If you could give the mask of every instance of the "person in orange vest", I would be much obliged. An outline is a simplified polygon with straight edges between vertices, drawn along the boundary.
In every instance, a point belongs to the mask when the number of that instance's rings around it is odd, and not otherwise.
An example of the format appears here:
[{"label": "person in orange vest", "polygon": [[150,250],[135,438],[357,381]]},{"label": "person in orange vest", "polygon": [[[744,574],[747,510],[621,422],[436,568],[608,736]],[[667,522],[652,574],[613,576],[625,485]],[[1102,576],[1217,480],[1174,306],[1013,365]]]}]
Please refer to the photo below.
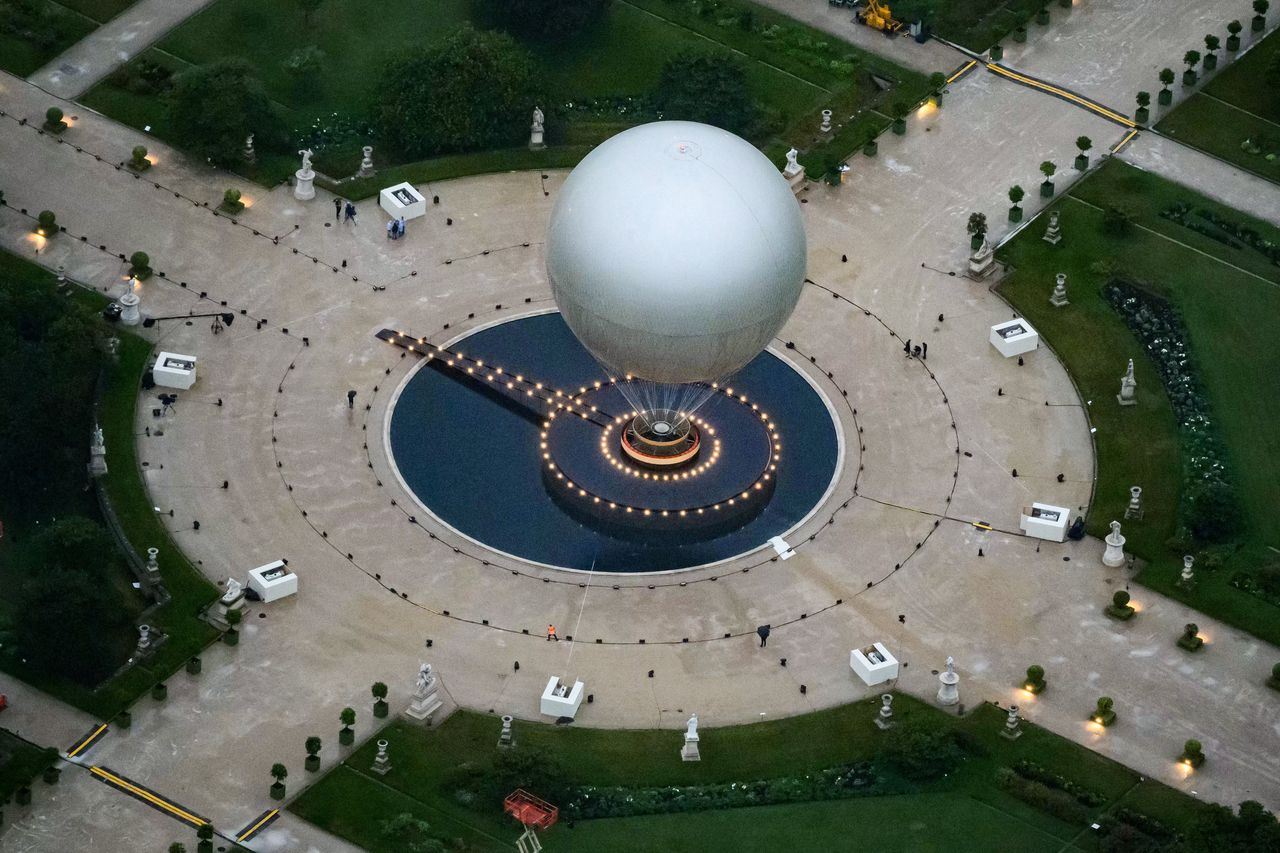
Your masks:
[{"label": "person in orange vest", "polygon": [[549,623],[547,630],[547,640],[549,641],[554,640],[558,641],[559,639],[557,635],[555,626]]}]

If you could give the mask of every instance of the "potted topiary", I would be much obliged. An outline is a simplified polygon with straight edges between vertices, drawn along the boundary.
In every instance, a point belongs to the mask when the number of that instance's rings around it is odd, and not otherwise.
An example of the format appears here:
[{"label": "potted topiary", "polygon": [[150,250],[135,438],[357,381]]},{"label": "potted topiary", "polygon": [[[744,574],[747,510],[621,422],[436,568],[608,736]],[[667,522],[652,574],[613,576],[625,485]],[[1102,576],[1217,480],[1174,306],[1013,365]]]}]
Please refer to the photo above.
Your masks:
[{"label": "potted topiary", "polygon": [[862,152],[865,156],[874,157],[878,154],[878,142],[876,136],[871,134],[862,148]]},{"label": "potted topiary", "polygon": [[222,639],[225,644],[231,646],[237,646],[239,641],[239,632],[237,628],[243,617],[242,611],[237,608],[228,610],[226,614],[226,620],[229,626],[227,631],[222,635]]},{"label": "potted topiary", "polygon": [[60,232],[56,220],[56,215],[51,210],[42,210],[37,217],[37,224],[36,233],[41,236],[47,238],[51,238]]},{"label": "potted topiary", "polygon": [[1136,100],[1138,107],[1135,113],[1135,121],[1140,124],[1146,124],[1149,120],[1150,93],[1141,90],[1136,96]]},{"label": "potted topiary", "polygon": [[241,193],[238,189],[230,188],[225,191],[220,208],[228,213],[237,214],[244,210],[245,205],[241,199]]},{"label": "potted topiary", "polygon": [[1002,60],[1003,56],[1003,47],[998,43],[992,47],[989,52],[989,58],[991,62],[998,62]]},{"label": "potted topiary", "polygon": [[1079,136],[1076,141],[1076,145],[1080,152],[1075,159],[1075,168],[1079,171],[1084,171],[1088,169],[1089,163],[1088,152],[1092,146],[1092,142],[1090,138],[1086,136]]},{"label": "potted topiary", "polygon": [[351,727],[354,725],[356,718],[356,713],[353,708],[347,707],[340,712],[340,721],[343,726],[340,730],[339,737],[339,741],[341,745],[351,745],[354,741],[354,731]]},{"label": "potted topiary", "polygon": [[1175,74],[1173,70],[1169,68],[1164,68],[1159,73],[1159,80],[1163,87],[1158,94],[1158,104],[1162,106],[1167,106],[1171,104],[1172,96],[1172,91],[1168,88],[1175,81]]},{"label": "potted topiary", "polygon": [[985,214],[980,212],[973,212],[970,216],[967,225],[967,231],[970,235],[971,239],[971,249],[974,253],[980,250],[985,240],[985,234],[989,231]]},{"label": "potted topiary", "polygon": [[1269,8],[1269,4],[1268,0],[1254,0],[1252,7],[1256,14],[1251,21],[1251,28],[1252,32],[1261,32],[1265,29],[1266,23],[1265,16]]},{"label": "potted topiary", "polygon": [[1276,690],[1280,690],[1280,661],[1273,666],[1270,677],[1266,682],[1269,687]]},{"label": "potted topiary", "polygon": [[1044,677],[1045,673],[1043,667],[1036,665],[1030,665],[1026,671],[1026,679],[1023,684],[1023,689],[1032,694],[1037,695],[1043,691],[1047,685],[1047,683]]},{"label": "potted topiary", "polygon": [[1190,739],[1184,743],[1184,749],[1179,759],[1182,764],[1194,768],[1200,767],[1205,762],[1205,756],[1202,749],[1202,745],[1198,740]]},{"label": "potted topiary", "polygon": [[1027,31],[1025,26],[1019,26],[1014,31],[1013,37],[1015,42],[1020,43],[1025,43],[1027,38]]},{"label": "potted topiary", "polygon": [[23,785],[15,791],[15,801],[18,805],[23,806],[30,805],[32,798],[31,788],[27,785]]},{"label": "potted topiary", "polygon": [[1107,616],[1121,621],[1125,621],[1129,619],[1136,613],[1136,609],[1132,607],[1129,603],[1131,599],[1129,593],[1123,590],[1118,590],[1113,595],[1111,604],[1106,607],[1104,611]]},{"label": "potted topiary", "polygon": [[214,830],[211,824],[203,823],[197,829],[197,836],[198,842],[197,849],[197,853],[213,853],[214,846],[213,841]]},{"label": "potted topiary", "polygon": [[904,135],[906,131],[905,117],[910,113],[910,106],[904,101],[899,100],[894,102],[892,109],[893,120],[892,129],[893,133],[897,135]]},{"label": "potted topiary", "polygon": [[45,784],[49,785],[53,785],[58,782],[60,775],[60,769],[55,766],[50,766],[45,768],[42,774],[42,778]]},{"label": "potted topiary", "polygon": [[931,94],[929,99],[936,108],[942,106],[942,95],[947,83],[946,76],[943,72],[935,72],[930,75],[929,83]]},{"label": "potted topiary", "polygon": [[1091,721],[1103,726],[1108,727],[1114,723],[1116,716],[1114,709],[1114,701],[1110,697],[1104,696],[1098,699],[1095,711],[1090,717]]},{"label": "potted topiary", "polygon": [[1182,76],[1182,84],[1185,86],[1194,86],[1198,78],[1194,67],[1199,63],[1201,56],[1199,52],[1195,50],[1189,50],[1184,55],[1184,63],[1187,67]]},{"label": "potted topiary", "polygon": [[1239,50],[1240,46],[1240,39],[1239,35],[1243,28],[1243,26],[1239,20],[1233,20],[1227,24],[1227,28],[1229,35],[1226,41],[1226,49],[1230,52],[1235,52]]},{"label": "potted topiary", "polygon": [[152,698],[157,701],[164,701],[167,697],[167,685],[162,682],[160,682],[152,686],[151,693]]},{"label": "potted topiary", "polygon": [[304,765],[305,769],[309,772],[314,772],[318,771],[320,764],[319,753],[322,747],[322,741],[320,737],[316,736],[309,736],[305,742],[305,748],[307,755]]},{"label": "potted topiary", "polygon": [[1051,18],[1049,9],[1046,7],[1037,12],[1035,17],[1036,23],[1042,26],[1045,26],[1049,24]]},{"label": "potted topiary", "polygon": [[1203,59],[1204,69],[1208,71],[1215,69],[1217,64],[1217,57],[1216,52],[1220,45],[1220,39],[1215,35],[1209,34],[1204,37],[1204,43],[1206,48],[1206,52]]},{"label": "potted topiary", "polygon": [[197,675],[201,673],[202,669],[202,660],[197,656],[189,658],[186,664],[186,673],[193,675]]},{"label": "potted topiary", "polygon": [[1039,166],[1040,170],[1045,177],[1045,181],[1040,185],[1040,195],[1044,198],[1049,198],[1053,196],[1055,192],[1055,188],[1052,179],[1056,171],[1056,165],[1051,161],[1045,161]]},{"label": "potted topiary", "polygon": [[126,730],[130,728],[132,720],[131,711],[125,710],[119,713],[115,718],[114,722],[117,727]]},{"label": "potted topiary", "polygon": [[1198,636],[1198,626],[1194,623],[1187,623],[1182,634],[1176,641],[1178,646],[1188,651],[1193,652],[1197,651],[1204,645],[1204,640]]},{"label": "potted topiary", "polygon": [[44,130],[56,134],[60,134],[67,129],[68,125],[64,120],[64,112],[59,108],[55,106],[47,109],[43,126]]},{"label": "potted topiary", "polygon": [[374,698],[373,712],[374,718],[384,718],[388,715],[389,704],[385,701],[388,694],[388,689],[386,684],[381,682],[375,682],[371,688],[371,692]]},{"label": "potted topiary", "polygon": [[281,763],[276,763],[271,766],[270,774],[275,780],[270,787],[270,795],[273,800],[281,800],[285,797],[286,791],[286,787],[284,781],[288,774],[287,768]]},{"label": "potted topiary", "polygon": [[148,151],[146,147],[139,145],[132,148],[131,157],[126,165],[134,171],[139,172],[145,171],[150,168],[152,164],[147,157]]},{"label": "potted topiary", "polygon": [[1016,223],[1022,221],[1023,211],[1019,205],[1025,196],[1025,191],[1018,185],[1014,185],[1008,192],[1008,196],[1012,204],[1008,216],[1010,223]]},{"label": "potted topiary", "polygon": [[150,259],[147,253],[139,251],[133,253],[129,258],[130,264],[129,275],[139,280],[144,280],[151,275],[152,270],[149,264]]}]

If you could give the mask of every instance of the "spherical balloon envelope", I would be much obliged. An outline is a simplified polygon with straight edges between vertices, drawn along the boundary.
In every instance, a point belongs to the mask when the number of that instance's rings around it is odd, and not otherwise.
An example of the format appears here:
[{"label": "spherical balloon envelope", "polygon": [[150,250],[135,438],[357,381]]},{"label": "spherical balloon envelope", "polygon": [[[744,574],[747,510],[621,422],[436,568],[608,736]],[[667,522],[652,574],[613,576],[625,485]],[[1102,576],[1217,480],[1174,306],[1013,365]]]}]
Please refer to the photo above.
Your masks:
[{"label": "spherical balloon envelope", "polygon": [[[561,190],[550,221],[546,248],[548,273],[555,301],[575,336],[612,372],[660,385],[707,384],[727,378],[761,352],[789,318],[799,297],[805,276],[806,240],[797,202],[779,171],[761,152],[737,136],[709,125],[675,121],[651,123],[627,130],[600,145],[573,170]],[[651,404],[683,409],[689,404],[669,394]]]}]

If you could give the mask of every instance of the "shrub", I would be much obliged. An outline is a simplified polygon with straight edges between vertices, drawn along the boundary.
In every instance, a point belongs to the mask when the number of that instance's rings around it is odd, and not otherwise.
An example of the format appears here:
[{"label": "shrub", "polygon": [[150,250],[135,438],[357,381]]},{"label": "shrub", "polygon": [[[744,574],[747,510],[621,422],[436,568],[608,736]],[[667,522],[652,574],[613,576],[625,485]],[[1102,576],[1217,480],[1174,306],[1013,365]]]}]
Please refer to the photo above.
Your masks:
[{"label": "shrub", "polygon": [[752,99],[743,63],[731,54],[686,51],[665,62],[654,95],[654,104],[664,119],[685,120],[711,124],[742,136],[752,135],[760,120],[759,105]]},{"label": "shrub", "polygon": [[996,781],[1001,788],[1022,801],[1059,819],[1072,824],[1082,824],[1088,815],[1088,809],[1078,803],[1072,795],[1064,791],[1054,789],[1038,781],[1024,778],[1010,768],[1002,767],[997,770]]},{"label": "shrub", "polygon": [[389,819],[379,821],[378,825],[382,837],[390,842],[387,849],[403,850],[412,853],[444,853],[446,848],[444,843],[432,833],[428,822],[405,811]]},{"label": "shrub", "polygon": [[1101,223],[1102,231],[1107,235],[1120,238],[1128,236],[1132,232],[1133,220],[1133,215],[1126,207],[1119,205],[1108,205],[1104,211]]},{"label": "shrub", "polygon": [[152,166],[150,162],[147,158],[148,150],[145,146],[138,145],[133,148],[131,152],[131,158],[127,165],[132,169],[136,171],[144,171]]},{"label": "shrub", "polygon": [[1202,647],[1204,642],[1202,638],[1198,636],[1199,629],[1195,623],[1188,623],[1184,626],[1184,630],[1176,642],[1178,646],[1189,651],[1197,651]]},{"label": "shrub", "polygon": [[1039,665],[1030,665],[1026,671],[1026,678],[1023,685],[1024,689],[1033,694],[1038,694],[1043,691],[1046,685],[1044,668]]},{"label": "shrub", "polygon": [[376,682],[371,686],[371,691],[374,701],[373,713],[375,717],[382,718],[386,717],[388,713],[388,703],[385,701],[388,694],[388,689],[386,684],[381,682]]},{"label": "shrub", "polygon": [[985,213],[975,212],[970,214],[967,225],[967,231],[971,237],[971,248],[975,251],[980,248],[988,229]]},{"label": "shrub", "polygon": [[152,271],[150,265],[150,259],[148,254],[141,251],[136,251],[129,257],[130,267],[129,272],[131,276],[142,280],[150,276]]},{"label": "shrub", "polygon": [[1119,590],[1113,594],[1112,598],[1113,606],[1120,608],[1127,607],[1131,599],[1130,595],[1127,591]]},{"label": "shrub", "polygon": [[55,766],[50,766],[45,768],[42,774],[42,778],[45,784],[49,785],[53,785],[58,782],[61,770]]},{"label": "shrub", "polygon": [[248,62],[240,58],[229,58],[187,69],[176,76],[168,100],[168,118],[174,137],[192,152],[218,166],[233,167],[240,162],[245,139],[252,133],[260,147],[272,147],[284,142],[284,130],[273,104],[258,80]]},{"label": "shrub", "polygon": [[241,201],[242,195],[238,189],[230,188],[224,192],[223,200],[220,206],[225,210],[231,213],[239,213],[243,211],[246,205]]},{"label": "shrub", "polygon": [[56,221],[56,215],[51,210],[42,210],[37,217],[38,229],[42,236],[51,237],[60,231]]},{"label": "shrub", "polygon": [[1114,722],[1116,715],[1114,711],[1114,702],[1111,697],[1103,696],[1097,700],[1095,712],[1091,715],[1091,719],[1105,727],[1110,725]]},{"label": "shrub", "polygon": [[64,120],[64,111],[55,106],[46,110],[44,128],[55,133],[59,133],[66,129],[68,125]]},{"label": "shrub", "polygon": [[320,763],[319,753],[322,748],[322,741],[320,737],[316,736],[309,736],[305,741],[305,748],[307,755],[305,762],[305,769],[310,772],[315,772],[319,769]]},{"label": "shrub", "polygon": [[339,734],[339,742],[343,745],[349,745],[353,743],[354,739],[354,732],[352,728],[356,720],[356,713],[354,709],[347,707],[340,712],[340,721],[342,724]]},{"label": "shrub", "polygon": [[905,777],[913,781],[922,781],[940,777],[954,770],[963,758],[963,753],[951,731],[929,728],[922,724],[905,723],[891,730],[884,746],[884,757]]},{"label": "shrub", "polygon": [[1239,529],[1239,511],[1234,490],[1230,485],[1220,481],[1206,483],[1192,493],[1189,503],[1188,526],[1194,538],[1201,542],[1224,542],[1232,539]]},{"label": "shrub", "polygon": [[167,685],[162,682],[153,685],[151,691],[151,695],[154,700],[159,701],[164,701],[167,697]]}]

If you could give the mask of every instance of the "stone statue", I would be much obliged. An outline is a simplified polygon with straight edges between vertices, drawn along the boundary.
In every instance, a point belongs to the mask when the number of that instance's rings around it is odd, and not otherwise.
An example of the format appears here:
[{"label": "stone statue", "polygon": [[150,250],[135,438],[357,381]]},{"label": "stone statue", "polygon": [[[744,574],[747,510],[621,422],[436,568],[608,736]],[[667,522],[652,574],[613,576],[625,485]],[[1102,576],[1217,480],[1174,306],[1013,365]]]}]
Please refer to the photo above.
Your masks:
[{"label": "stone statue", "polygon": [[685,735],[686,740],[698,738],[697,731],[698,720],[695,712],[687,722],[687,729]]},{"label": "stone statue", "polygon": [[1121,377],[1121,387],[1120,392],[1117,396],[1117,400],[1121,406],[1132,406],[1138,404],[1135,398],[1136,384],[1136,380],[1134,376],[1134,364],[1133,359],[1129,359],[1126,374]]},{"label": "stone statue", "polygon": [[311,157],[314,152],[310,149],[302,149],[298,151],[302,158],[302,162],[300,171],[305,173],[313,171]]},{"label": "stone statue", "polygon": [[363,157],[359,166],[359,170],[358,174],[362,176],[371,176],[374,172],[374,165],[372,159],[373,146],[367,145],[362,147],[362,151]]},{"label": "stone statue", "polygon": [[793,174],[800,169],[797,159],[798,153],[797,149],[791,147],[786,154],[786,165],[784,169],[784,174]]},{"label": "stone statue", "polygon": [[955,669],[954,660],[952,656],[948,656],[945,663],[947,673],[951,674],[955,674]]},{"label": "stone statue", "polygon": [[222,597],[222,601],[229,604],[233,602],[242,595],[243,586],[239,581],[234,578],[228,578],[225,591]]},{"label": "stone statue", "polygon": [[1121,533],[1121,523],[1114,520],[1110,524],[1111,532],[1103,539],[1106,546],[1102,559],[1103,564],[1108,567],[1114,568],[1126,565],[1126,559],[1123,549],[1126,539]]},{"label": "stone statue", "polygon": [[103,452],[105,448],[103,432],[100,426],[96,424],[93,432],[92,449],[95,451]]},{"label": "stone statue", "polygon": [[540,150],[546,147],[544,140],[544,125],[545,117],[543,112],[539,107],[535,106],[533,113],[529,146],[530,150]]},{"label": "stone statue", "polygon": [[416,690],[420,693],[427,691],[435,679],[432,673],[432,668],[429,663],[423,662],[420,667],[416,682]]},{"label": "stone statue", "polygon": [[544,130],[544,125],[545,117],[543,112],[539,107],[535,106],[533,114],[531,129],[535,131],[540,131]]}]

